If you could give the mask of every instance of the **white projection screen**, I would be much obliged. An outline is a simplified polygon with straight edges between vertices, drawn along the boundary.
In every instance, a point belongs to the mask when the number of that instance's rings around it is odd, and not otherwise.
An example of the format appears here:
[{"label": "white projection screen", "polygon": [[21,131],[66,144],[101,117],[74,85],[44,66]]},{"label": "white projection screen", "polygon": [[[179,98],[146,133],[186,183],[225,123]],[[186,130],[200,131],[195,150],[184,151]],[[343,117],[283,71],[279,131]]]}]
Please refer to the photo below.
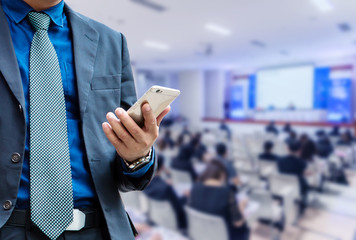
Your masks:
[{"label": "white projection screen", "polygon": [[311,65],[305,65],[299,66],[278,68],[261,70],[257,72],[256,91],[256,107],[262,109],[290,109],[291,106],[296,109],[313,109],[313,104],[314,72],[314,67]]}]

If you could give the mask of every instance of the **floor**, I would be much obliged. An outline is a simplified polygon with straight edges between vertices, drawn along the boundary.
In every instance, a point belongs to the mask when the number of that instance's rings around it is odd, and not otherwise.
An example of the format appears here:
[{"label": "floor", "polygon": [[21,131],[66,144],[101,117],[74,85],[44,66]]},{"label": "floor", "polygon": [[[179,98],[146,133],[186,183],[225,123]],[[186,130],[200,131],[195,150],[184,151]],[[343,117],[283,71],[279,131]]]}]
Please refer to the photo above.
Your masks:
[{"label": "floor", "polygon": [[[356,171],[350,171],[347,173],[350,184],[350,187],[348,188],[331,185],[327,192],[323,194],[318,194],[316,202],[309,208],[306,211],[303,217],[293,226],[288,226],[278,238],[282,240],[356,240]],[[274,229],[262,224],[260,224],[252,230],[251,240],[261,240],[274,239],[274,236],[278,236],[278,232]]]}]

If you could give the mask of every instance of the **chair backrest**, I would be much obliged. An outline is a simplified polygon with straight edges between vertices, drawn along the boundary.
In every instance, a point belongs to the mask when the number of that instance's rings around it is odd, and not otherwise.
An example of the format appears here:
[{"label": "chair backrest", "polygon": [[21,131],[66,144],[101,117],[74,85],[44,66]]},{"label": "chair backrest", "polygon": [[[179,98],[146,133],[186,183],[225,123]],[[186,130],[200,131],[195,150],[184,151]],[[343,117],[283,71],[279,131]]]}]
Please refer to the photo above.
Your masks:
[{"label": "chair backrest", "polygon": [[300,194],[300,186],[299,181],[297,176],[289,174],[283,174],[279,173],[275,175],[271,175],[269,179],[270,190],[272,194],[280,196],[288,195],[292,197],[295,200],[301,199]]},{"label": "chair backrest", "polygon": [[172,180],[173,184],[193,184],[190,173],[186,171],[183,171],[174,169],[170,169],[171,175]]},{"label": "chair backrest", "polygon": [[275,218],[274,209],[274,203],[273,198],[271,193],[265,190],[254,190],[250,193],[249,198],[253,201],[254,201],[258,202],[260,206],[258,210],[258,218],[263,219],[274,221],[276,217]]},{"label": "chair backrest", "polygon": [[259,160],[259,165],[260,175],[263,177],[267,177],[267,178],[272,175],[274,175],[278,173],[278,167],[276,162],[264,160]]},{"label": "chair backrest", "polygon": [[258,172],[253,170],[244,170],[240,169],[238,173],[240,178],[243,183],[252,188],[259,188],[263,187],[262,182],[260,179],[260,176]]},{"label": "chair backrest", "polygon": [[188,234],[191,240],[229,240],[228,230],[225,222],[223,218],[200,212],[189,207],[185,207],[186,211],[188,220]]},{"label": "chair backrest", "polygon": [[165,201],[160,201],[149,198],[147,198],[148,200],[148,216],[151,221],[160,226],[177,231],[178,227],[176,216],[173,207],[169,201],[163,200]]},{"label": "chair backrest", "polygon": [[142,201],[141,197],[142,193],[137,191],[134,191],[130,192],[120,192],[120,195],[125,207],[128,208],[139,210],[143,211],[142,206]]}]

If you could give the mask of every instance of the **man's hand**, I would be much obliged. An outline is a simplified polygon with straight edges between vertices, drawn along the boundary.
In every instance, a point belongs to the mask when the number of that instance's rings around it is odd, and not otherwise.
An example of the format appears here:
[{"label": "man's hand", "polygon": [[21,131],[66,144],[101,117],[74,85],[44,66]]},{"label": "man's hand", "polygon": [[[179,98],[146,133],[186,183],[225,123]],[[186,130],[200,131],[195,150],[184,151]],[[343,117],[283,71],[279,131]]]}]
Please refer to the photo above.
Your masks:
[{"label": "man's hand", "polygon": [[109,112],[106,116],[108,122],[104,122],[102,125],[104,131],[107,137],[116,150],[120,157],[127,161],[132,162],[140,158],[148,155],[150,149],[153,145],[158,136],[159,130],[159,126],[163,118],[170,110],[170,106],[167,107],[156,119],[153,114],[148,102],[142,105],[142,112],[144,119],[144,124],[143,128],[140,128],[133,119],[129,116],[125,110],[121,108],[116,108],[115,113]]}]

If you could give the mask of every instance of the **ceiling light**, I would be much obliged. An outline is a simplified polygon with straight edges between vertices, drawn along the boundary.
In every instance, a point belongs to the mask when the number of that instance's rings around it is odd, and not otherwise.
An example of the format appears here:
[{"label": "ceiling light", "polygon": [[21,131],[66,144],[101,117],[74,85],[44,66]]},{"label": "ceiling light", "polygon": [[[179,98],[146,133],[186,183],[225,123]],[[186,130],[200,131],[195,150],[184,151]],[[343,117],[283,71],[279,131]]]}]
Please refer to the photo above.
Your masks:
[{"label": "ceiling light", "polygon": [[145,41],[144,44],[147,48],[148,47],[164,51],[166,51],[170,49],[170,46],[164,43],[157,42],[153,41]]},{"label": "ceiling light", "polygon": [[331,0],[311,0],[314,5],[322,12],[331,12],[329,11],[333,10],[333,6],[330,1]]},{"label": "ceiling light", "polygon": [[205,29],[213,32],[218,34],[226,36],[231,35],[231,31],[228,29],[223,27],[216,24],[215,24],[210,23],[205,25]]}]

